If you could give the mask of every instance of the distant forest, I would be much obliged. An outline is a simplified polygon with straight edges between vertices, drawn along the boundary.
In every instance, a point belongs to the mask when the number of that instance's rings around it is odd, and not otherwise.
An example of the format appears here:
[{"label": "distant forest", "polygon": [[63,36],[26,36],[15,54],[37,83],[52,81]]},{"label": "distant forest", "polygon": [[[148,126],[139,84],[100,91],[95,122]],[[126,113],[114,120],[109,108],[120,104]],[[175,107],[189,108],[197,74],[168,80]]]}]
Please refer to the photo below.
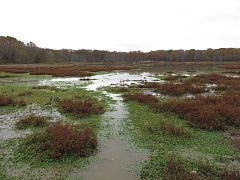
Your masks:
[{"label": "distant forest", "polygon": [[147,52],[136,51],[126,52],[119,52],[113,51],[113,52],[101,50],[90,50],[84,49],[76,50],[64,49],[60,50],[46,49],[37,47],[35,43],[31,42],[25,43],[19,41],[15,38],[7,36],[8,37],[0,36],[0,64],[20,64],[31,63],[68,62],[104,62],[108,63],[122,61],[136,62],[141,61],[153,61],[176,62],[202,62],[206,61],[223,62],[233,62],[240,61],[240,48],[225,48],[217,49],[197,50],[193,49],[189,50],[159,50]]}]

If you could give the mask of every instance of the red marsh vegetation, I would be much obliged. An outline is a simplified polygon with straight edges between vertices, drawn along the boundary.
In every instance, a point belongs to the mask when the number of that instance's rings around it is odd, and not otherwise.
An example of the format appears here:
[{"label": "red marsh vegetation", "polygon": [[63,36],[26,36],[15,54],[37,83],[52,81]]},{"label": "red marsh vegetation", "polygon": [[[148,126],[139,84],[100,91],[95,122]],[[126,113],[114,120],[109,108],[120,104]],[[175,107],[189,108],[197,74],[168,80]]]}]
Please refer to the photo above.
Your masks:
[{"label": "red marsh vegetation", "polygon": [[103,111],[103,107],[98,100],[93,98],[83,99],[83,100],[77,97],[73,98],[61,100],[59,103],[59,107],[65,112],[68,112],[73,113],[81,117],[83,117],[91,114],[95,114],[102,113]]},{"label": "red marsh vegetation", "polygon": [[18,100],[14,97],[13,96],[5,95],[0,95],[0,106],[16,105],[18,105],[22,106],[26,105],[26,101],[22,99]]},{"label": "red marsh vegetation", "polygon": [[33,75],[51,75],[56,77],[71,76],[79,76],[77,77],[91,76],[92,74],[91,72],[105,71],[122,70],[128,70],[132,68],[130,67],[121,66],[117,67],[112,66],[94,65],[83,66],[77,65],[35,65],[31,64],[33,65],[4,65],[0,66],[0,71],[4,72],[15,73],[29,73]]},{"label": "red marsh vegetation", "polygon": [[205,92],[205,88],[203,87],[197,86],[190,83],[181,83],[177,84],[173,83],[165,83],[149,82],[145,82],[144,84],[139,86],[139,87],[144,88],[153,88],[155,92],[157,92],[165,95],[178,96],[182,96],[182,95],[190,93],[191,94],[197,94]]},{"label": "red marsh vegetation", "polygon": [[29,115],[29,116],[22,118],[18,121],[16,122],[15,127],[18,129],[26,129],[26,128],[31,126],[34,127],[42,127],[46,125],[47,123],[47,119],[45,117],[41,116],[33,115]]},{"label": "red marsh vegetation", "polygon": [[25,143],[31,147],[33,147],[34,151],[36,151],[36,153],[42,152],[47,153],[49,157],[54,159],[62,157],[68,155],[74,155],[80,157],[88,156],[92,154],[96,151],[97,147],[97,139],[95,133],[90,129],[83,129],[81,130],[76,126],[64,123],[58,122],[48,126],[47,129],[41,132],[35,133],[31,135],[28,136]]}]

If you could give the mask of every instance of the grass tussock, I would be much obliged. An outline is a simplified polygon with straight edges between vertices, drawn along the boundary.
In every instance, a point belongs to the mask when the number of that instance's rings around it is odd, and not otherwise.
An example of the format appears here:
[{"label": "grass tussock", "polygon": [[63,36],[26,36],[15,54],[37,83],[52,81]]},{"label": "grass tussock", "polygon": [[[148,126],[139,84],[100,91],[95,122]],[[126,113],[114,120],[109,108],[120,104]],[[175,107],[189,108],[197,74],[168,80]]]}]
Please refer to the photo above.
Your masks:
[{"label": "grass tussock", "polygon": [[29,127],[42,127],[46,125],[47,123],[47,119],[44,117],[42,116],[30,115],[28,116],[23,118],[18,121],[17,121],[15,125],[16,129],[25,129]]},{"label": "grass tussock", "polygon": [[97,140],[96,136],[91,129],[87,129],[79,130],[77,126],[71,125],[64,123],[59,122],[48,126],[47,129],[42,132],[35,133],[27,137],[25,141],[25,145],[33,148],[33,152],[38,153],[46,153],[50,158],[57,159],[61,157],[70,155],[74,155],[78,157],[83,157],[88,156],[92,154],[96,151],[97,147]]},{"label": "grass tussock", "polygon": [[68,112],[76,114],[81,117],[87,116],[88,115],[102,113],[103,111],[103,107],[98,100],[93,98],[83,99],[83,100],[76,97],[74,98],[66,99],[62,100],[59,102],[59,106],[64,112]]},{"label": "grass tussock", "polygon": [[13,105],[25,106],[26,105],[26,101],[22,99],[18,100],[15,98],[11,96],[5,95],[0,95],[0,106],[4,106]]},{"label": "grass tussock", "polygon": [[239,127],[240,125],[240,120],[239,116],[240,110],[240,96],[238,95],[226,94],[222,96],[205,97],[199,96],[195,98],[182,100],[172,100],[167,102],[159,103],[156,111],[167,112],[173,112],[184,118],[188,121],[191,126],[204,129],[213,130],[224,130],[227,125]]}]

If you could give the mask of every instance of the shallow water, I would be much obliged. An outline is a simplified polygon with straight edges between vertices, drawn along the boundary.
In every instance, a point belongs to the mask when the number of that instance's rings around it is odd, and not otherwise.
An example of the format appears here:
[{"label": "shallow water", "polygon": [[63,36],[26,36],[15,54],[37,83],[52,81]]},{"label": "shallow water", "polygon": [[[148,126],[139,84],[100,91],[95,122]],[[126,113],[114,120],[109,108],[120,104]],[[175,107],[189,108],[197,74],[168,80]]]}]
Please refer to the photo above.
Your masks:
[{"label": "shallow water", "polygon": [[[90,77],[87,81],[82,78],[71,77],[67,78],[52,78],[54,79],[40,81],[39,85],[57,86],[58,87],[78,86],[86,88],[88,90],[97,90],[97,88],[109,86],[114,85],[123,86],[125,85],[136,84],[142,81],[160,81],[159,79],[152,77],[154,75],[150,73],[110,73],[112,74],[97,75]],[[84,87],[84,83],[89,82],[90,80],[90,84]]]},{"label": "shallow water", "polygon": [[136,179],[137,175],[132,167],[136,167],[138,163],[146,159],[147,157],[147,153],[142,151],[138,153],[138,151],[128,147],[127,142],[122,139],[120,133],[121,135],[121,125],[127,117],[127,111],[125,106],[120,96],[110,94],[114,100],[118,101],[114,104],[110,105],[112,111],[105,112],[103,116],[103,120],[108,122],[111,128],[111,133],[110,139],[100,144],[99,154],[97,155],[99,160],[91,163],[89,168],[85,171],[83,175],[84,179],[90,180],[94,179],[101,180],[111,179],[122,180],[122,179],[129,180]]}]

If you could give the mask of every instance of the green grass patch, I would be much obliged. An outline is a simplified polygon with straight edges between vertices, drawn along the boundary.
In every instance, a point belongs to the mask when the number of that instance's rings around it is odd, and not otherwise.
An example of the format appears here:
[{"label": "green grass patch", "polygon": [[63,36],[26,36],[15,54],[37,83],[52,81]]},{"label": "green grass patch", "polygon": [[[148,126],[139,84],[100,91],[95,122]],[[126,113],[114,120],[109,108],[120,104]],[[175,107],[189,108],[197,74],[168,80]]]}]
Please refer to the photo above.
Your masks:
[{"label": "green grass patch", "polygon": [[[170,113],[154,113],[148,106],[140,104],[136,102],[128,102],[127,105],[129,112],[129,117],[125,125],[127,135],[130,135],[137,145],[150,150],[150,155],[149,160],[144,163],[141,173],[142,179],[158,179],[163,178],[163,171],[167,164],[167,159],[165,158],[169,155],[174,154],[178,155],[184,159],[190,161],[191,163],[190,169],[195,170],[198,166],[198,162],[204,159],[211,160],[214,164],[231,162],[229,159],[233,159],[240,155],[239,151],[233,147],[230,143],[225,140],[221,132],[213,131],[211,132],[204,130],[189,127],[185,121]],[[164,122],[173,125],[183,132],[187,132],[191,134],[191,136],[176,136],[171,133],[163,132],[169,129],[161,129],[161,123]]]}]

